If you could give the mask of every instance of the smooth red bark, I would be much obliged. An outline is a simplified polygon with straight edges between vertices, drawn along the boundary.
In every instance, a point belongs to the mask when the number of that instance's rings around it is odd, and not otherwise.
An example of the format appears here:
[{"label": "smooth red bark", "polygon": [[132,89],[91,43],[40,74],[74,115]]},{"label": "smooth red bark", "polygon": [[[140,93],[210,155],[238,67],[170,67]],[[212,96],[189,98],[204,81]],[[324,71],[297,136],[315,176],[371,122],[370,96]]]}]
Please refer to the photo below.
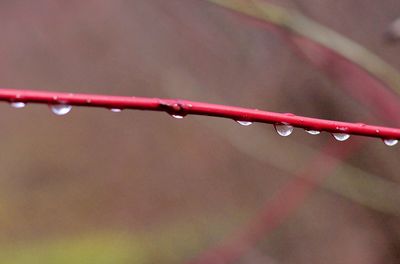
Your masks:
[{"label": "smooth red bark", "polygon": [[293,114],[269,112],[260,110],[199,102],[177,99],[170,99],[150,98],[126,96],[118,96],[87,94],[80,94],[40,91],[7,89],[0,89],[0,101],[17,102],[49,104],[64,104],[91,107],[117,108],[122,109],[132,109],[156,111],[163,111],[173,115],[178,115],[183,116],[191,114],[228,118],[239,121],[246,121],[276,124],[288,124],[292,126],[310,130],[326,131],[332,133],[342,133],[381,138],[388,139],[400,139],[400,129],[379,126],[375,126],[358,123],[352,123],[297,116]]}]

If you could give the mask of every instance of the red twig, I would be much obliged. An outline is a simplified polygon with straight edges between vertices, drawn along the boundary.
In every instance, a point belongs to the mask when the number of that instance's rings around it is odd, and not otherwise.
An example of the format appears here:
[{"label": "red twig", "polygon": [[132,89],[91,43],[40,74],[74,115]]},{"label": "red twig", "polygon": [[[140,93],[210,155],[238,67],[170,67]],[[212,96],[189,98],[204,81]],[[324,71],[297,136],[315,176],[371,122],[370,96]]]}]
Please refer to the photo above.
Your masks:
[{"label": "red twig", "polygon": [[[234,263],[244,255],[260,241],[266,238],[269,232],[273,231],[279,226],[293,213],[300,207],[307,197],[309,197],[318,186],[336,167],[341,160],[351,155],[357,148],[359,144],[355,143],[347,145],[344,148],[335,144],[329,143],[316,156],[306,168],[293,178],[288,181],[271,199],[266,202],[264,206],[256,216],[242,229],[233,235],[226,238],[219,244],[211,248],[197,258],[187,263],[194,264],[217,263],[222,264]],[[336,159],[326,158],[333,155]]]},{"label": "red twig", "polygon": [[0,101],[32,103],[37,103],[53,105],[62,104],[92,107],[116,108],[121,109],[132,109],[156,111],[163,111],[175,116],[184,116],[189,114],[196,115],[202,115],[229,118],[238,121],[245,121],[275,124],[288,124],[292,126],[310,130],[325,131],[333,133],[341,133],[388,139],[400,139],[400,129],[368,125],[360,123],[352,123],[319,119],[293,115],[294,114],[277,113],[245,108],[222,105],[176,99],[168,99],[150,98],[126,96],[117,96],[86,94],[80,94],[53,92],[25,90],[7,89],[0,89]]}]

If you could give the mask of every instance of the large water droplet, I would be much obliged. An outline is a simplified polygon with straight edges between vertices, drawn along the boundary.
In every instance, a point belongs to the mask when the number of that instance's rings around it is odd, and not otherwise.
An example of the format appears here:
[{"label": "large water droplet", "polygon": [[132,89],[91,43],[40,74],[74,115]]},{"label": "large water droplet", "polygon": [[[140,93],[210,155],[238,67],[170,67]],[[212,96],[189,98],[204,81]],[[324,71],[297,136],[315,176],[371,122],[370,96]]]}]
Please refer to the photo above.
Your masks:
[{"label": "large water droplet", "polygon": [[241,121],[237,120],[236,122],[243,126],[248,126],[252,125],[252,122],[248,121]]},{"label": "large water droplet", "polygon": [[26,104],[25,102],[12,102],[11,105],[12,107],[17,108],[23,108],[27,105]]},{"label": "large water droplet", "polygon": [[306,130],[308,129],[304,130],[309,134],[313,135],[317,135],[321,133],[320,131],[316,130]]},{"label": "large water droplet", "polygon": [[64,104],[60,104],[56,105],[52,105],[51,108],[52,112],[57,115],[64,115],[70,112],[72,108],[72,106]]},{"label": "large water droplet", "polygon": [[184,117],[185,116],[175,114],[171,115],[171,116],[177,119],[183,119]]},{"label": "large water droplet", "polygon": [[293,126],[286,124],[275,124],[274,126],[276,131],[280,136],[284,136],[285,137],[290,135],[291,134],[292,134],[294,128],[293,127]]},{"label": "large water droplet", "polygon": [[341,133],[332,133],[332,134],[336,140],[341,141],[345,141],[350,138],[350,135],[349,134]]},{"label": "large water droplet", "polygon": [[398,142],[398,140],[396,139],[385,139],[383,140],[385,145],[389,146],[393,146],[397,144]]},{"label": "large water droplet", "polygon": [[118,113],[122,111],[122,109],[116,108],[111,108],[110,111],[116,113]]}]

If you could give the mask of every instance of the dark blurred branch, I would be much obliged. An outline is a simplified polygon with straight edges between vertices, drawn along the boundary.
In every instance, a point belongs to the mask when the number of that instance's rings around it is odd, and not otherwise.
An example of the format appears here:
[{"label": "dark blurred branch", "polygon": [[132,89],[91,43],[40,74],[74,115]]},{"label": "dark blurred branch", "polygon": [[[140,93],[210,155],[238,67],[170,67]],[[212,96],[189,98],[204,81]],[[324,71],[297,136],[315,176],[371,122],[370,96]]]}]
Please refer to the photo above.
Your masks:
[{"label": "dark blurred branch", "polygon": [[394,68],[362,46],[328,28],[323,26],[312,20],[293,10],[288,10],[266,2],[258,0],[242,1],[244,0],[205,0],[246,15],[271,23],[275,24],[289,31],[307,38],[326,47],[327,47],[355,63],[386,83],[400,94],[400,75]]},{"label": "dark blurred branch", "polygon": [[[235,235],[226,238],[219,244],[205,252],[196,259],[190,263],[196,264],[215,263],[224,264],[233,263],[238,260],[260,241],[266,238],[268,234],[279,226],[304,203],[305,199],[310,196],[319,185],[336,167],[341,161],[353,153],[357,148],[358,144],[350,144],[345,147],[339,147],[335,144],[327,144],[314,158],[308,165],[306,169],[303,170],[285,184],[270,200],[266,202],[260,213],[253,218],[248,225],[238,231]],[[328,156],[332,156],[336,159],[327,159]]]},{"label": "dark blurred branch", "polygon": [[[326,154],[322,153],[318,150],[291,138],[285,139],[289,142],[283,149],[280,142],[273,139],[277,135],[273,135],[271,131],[257,127],[244,130],[240,134],[231,126],[216,126],[212,125],[204,119],[199,119],[203,124],[220,135],[221,139],[226,140],[235,148],[242,153],[266,165],[274,167],[282,172],[293,176],[297,174],[297,164],[308,164],[307,157],[321,155],[326,159],[336,163],[335,158]],[[376,211],[393,215],[400,216],[400,186],[396,183],[375,175],[346,163],[341,163],[335,171],[332,176],[322,183],[322,187],[346,198]],[[180,93],[175,87],[163,87],[169,96],[174,96]],[[207,94],[216,100],[223,102],[225,98],[220,98],[215,94],[208,90]],[[201,93],[198,93],[195,89],[191,89],[190,94],[195,97],[201,97]],[[288,154],[291,159],[296,159],[297,163],[281,162],[288,159]],[[245,138],[251,138],[255,140],[242,140]]]},{"label": "dark blurred branch", "polygon": [[[274,31],[278,31],[291,46],[306,59],[323,71],[335,81],[339,81],[346,90],[348,94],[353,96],[377,114],[383,120],[400,126],[400,107],[398,95],[400,94],[400,75],[397,70],[362,46],[349,39],[293,10],[288,10],[266,2],[258,0],[247,1],[241,0],[206,0],[217,5],[236,12],[249,19],[254,19],[259,22],[273,26]],[[376,104],[376,107],[369,107]]]}]

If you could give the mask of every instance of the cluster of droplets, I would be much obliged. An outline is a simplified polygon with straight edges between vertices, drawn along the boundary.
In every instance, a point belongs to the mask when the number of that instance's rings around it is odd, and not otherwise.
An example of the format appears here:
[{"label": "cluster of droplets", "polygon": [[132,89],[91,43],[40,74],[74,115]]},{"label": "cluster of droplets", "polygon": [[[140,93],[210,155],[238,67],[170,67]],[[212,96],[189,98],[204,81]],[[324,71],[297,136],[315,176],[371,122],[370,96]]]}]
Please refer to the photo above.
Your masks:
[{"label": "cluster of droplets", "polygon": [[[293,133],[294,127],[289,124],[283,123],[281,124],[275,124],[274,126],[276,131],[280,136],[284,136],[285,137],[290,135]],[[332,133],[333,137],[337,140],[340,141],[345,141],[349,139],[350,137],[350,135],[345,133]],[[306,132],[311,135],[319,135],[321,132],[322,131],[311,129],[305,129]]]},{"label": "cluster of droplets", "polygon": [[[64,115],[70,112],[72,108],[72,106],[65,104],[58,104],[54,105],[50,105],[51,110],[54,114],[59,115]],[[11,107],[18,109],[24,108],[27,104],[24,102],[16,101],[10,103]]]},{"label": "cluster of droplets", "polygon": [[[279,123],[273,125],[278,135],[285,137],[290,136],[293,132],[294,128],[292,125],[285,123]],[[59,104],[50,105],[51,110],[54,114],[59,115],[65,115],[69,113],[72,109],[71,105],[61,103]],[[349,139],[350,135],[346,133],[332,133],[332,136],[338,141],[345,141]],[[26,107],[26,103],[21,101],[10,102],[11,107],[19,109]],[[384,144],[388,146],[393,146],[398,144],[399,140],[395,139],[391,139],[383,139]],[[245,120],[236,120],[237,123],[243,126],[249,126],[253,124],[253,122]],[[311,135],[320,135],[321,131],[313,129],[305,129],[306,132]],[[183,119],[185,115],[171,114],[171,116],[177,119]],[[118,113],[123,110],[119,108],[110,108],[110,112]],[[359,124],[364,126],[366,124]]]},{"label": "cluster of droplets", "polygon": [[[281,136],[285,137],[289,136],[293,133],[294,127],[289,124],[285,123],[281,123],[279,124],[275,124],[274,127],[277,133]],[[349,139],[350,135],[346,133],[332,133],[332,136],[338,141],[345,141]],[[398,144],[399,140],[395,139],[383,139],[384,144],[388,146],[393,146],[397,144]],[[322,132],[321,131],[313,129],[305,129],[306,132],[311,135],[318,135]],[[236,120],[236,122],[243,126],[249,126],[254,123],[250,121],[244,121]]]},{"label": "cluster of droplets", "polygon": [[[52,105],[49,105],[50,108],[53,113],[57,115],[65,115],[69,113],[72,109],[72,106],[67,104],[56,104]],[[11,102],[10,105],[14,108],[21,109],[19,108],[24,108],[26,105],[26,103],[24,102]],[[118,108],[110,108],[110,111],[116,113],[122,112],[122,109]]]}]

